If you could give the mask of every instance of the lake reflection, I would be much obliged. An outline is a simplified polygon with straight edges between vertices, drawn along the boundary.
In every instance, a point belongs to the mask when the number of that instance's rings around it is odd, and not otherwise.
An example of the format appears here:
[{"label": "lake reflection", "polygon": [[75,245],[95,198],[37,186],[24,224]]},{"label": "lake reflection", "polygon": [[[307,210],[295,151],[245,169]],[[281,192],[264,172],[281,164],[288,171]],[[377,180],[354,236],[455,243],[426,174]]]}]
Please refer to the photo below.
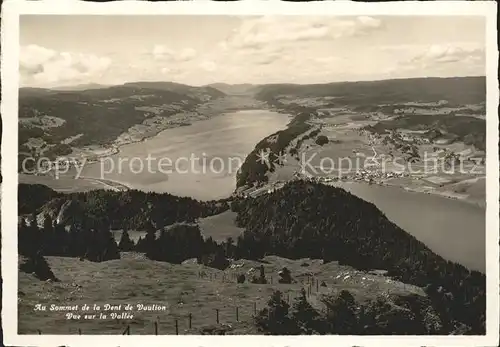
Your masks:
[{"label": "lake reflection", "polygon": [[486,236],[486,212],[484,208],[461,201],[427,194],[406,191],[395,187],[388,187],[358,183],[341,183],[340,186],[355,195],[367,201],[374,203],[390,220],[425,244],[435,252],[446,259],[458,262],[471,269],[485,272]]}]

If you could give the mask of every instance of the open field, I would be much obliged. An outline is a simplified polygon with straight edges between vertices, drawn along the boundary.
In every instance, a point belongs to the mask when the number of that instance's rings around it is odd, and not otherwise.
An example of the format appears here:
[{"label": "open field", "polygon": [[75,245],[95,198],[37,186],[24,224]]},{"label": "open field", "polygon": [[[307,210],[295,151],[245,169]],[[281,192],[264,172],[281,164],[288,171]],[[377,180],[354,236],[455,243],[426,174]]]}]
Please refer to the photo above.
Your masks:
[{"label": "open field", "polygon": [[216,215],[200,219],[199,224],[202,232],[205,237],[212,237],[214,241],[219,242],[226,241],[227,238],[230,237],[234,240],[241,234],[242,234],[245,228],[240,228],[235,225],[235,221],[237,214],[236,212],[228,211],[223,212],[223,213]]},{"label": "open field", "polygon": [[476,200],[484,199],[484,195],[486,190],[486,180],[483,176],[478,178],[473,178],[468,180],[464,180],[460,182],[450,185],[450,187],[455,193],[462,194],[467,194],[470,199],[478,199]]},{"label": "open field", "polygon": [[[254,307],[258,310],[264,307],[272,292],[277,289],[285,293],[285,297],[291,301],[298,296],[300,289],[311,283],[311,294],[308,299],[312,305],[321,309],[320,295],[347,288],[359,301],[374,298],[379,295],[414,293],[424,295],[420,288],[392,281],[383,276],[354,270],[349,267],[339,265],[335,262],[324,264],[319,260],[290,260],[273,256],[265,257],[261,262],[242,260],[234,262],[233,266],[223,271],[213,269],[187,261],[180,265],[152,261],[137,253],[122,253],[122,259],[98,263],[80,261],[76,258],[47,257],[48,263],[61,282],[42,282],[25,273],[19,273],[19,333],[24,334],[36,333],[38,328],[45,334],[77,334],[79,329],[85,334],[120,334],[129,324],[132,334],[153,334],[153,321],[158,321],[159,334],[175,334],[175,320],[178,320],[179,334],[198,334],[201,328],[216,324],[216,309],[219,309],[219,324],[231,324],[230,334],[255,334],[252,318]],[[34,304],[61,305],[69,303],[76,305],[123,305],[127,304],[164,305],[168,308],[164,311],[133,311],[133,318],[121,320],[113,319],[93,319],[67,320],[62,312],[33,311]],[[234,274],[251,272],[263,264],[268,284],[235,283]],[[296,283],[288,284],[277,284],[278,272],[285,266],[289,269]],[[192,330],[188,325],[188,314],[192,314]],[[325,281],[326,287],[316,284]],[[238,307],[238,323],[236,319],[236,307]],[[86,314],[96,314],[92,309]]]},{"label": "open field", "polygon": [[[378,135],[364,129],[375,122],[368,120],[356,120],[356,112],[312,119],[313,123],[322,127],[318,136],[326,136],[330,142],[322,146],[315,143],[315,138],[302,141],[297,157],[288,156],[285,165],[277,166],[275,171],[268,174],[269,182],[292,180],[296,171],[314,177],[343,179],[344,181],[359,180],[400,187],[405,189],[439,195],[450,198],[459,199],[484,206],[486,192],[484,182],[485,170],[484,163],[479,163],[484,157],[484,152],[479,151],[472,146],[459,141],[443,144],[429,142],[422,140],[425,130],[417,131],[398,129],[394,134]],[[464,156],[472,159],[461,164],[444,158],[448,156]],[[396,178],[391,172],[404,172]],[[410,162],[410,157],[416,155],[418,160]]]}]

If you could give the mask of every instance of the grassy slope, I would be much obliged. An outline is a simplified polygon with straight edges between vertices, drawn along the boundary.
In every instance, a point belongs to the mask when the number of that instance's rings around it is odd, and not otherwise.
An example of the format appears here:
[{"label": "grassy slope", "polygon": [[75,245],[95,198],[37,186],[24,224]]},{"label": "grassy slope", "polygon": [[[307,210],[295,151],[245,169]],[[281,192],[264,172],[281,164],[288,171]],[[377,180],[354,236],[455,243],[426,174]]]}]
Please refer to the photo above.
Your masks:
[{"label": "grassy slope", "polygon": [[203,234],[206,237],[212,237],[216,242],[226,241],[227,238],[230,237],[234,240],[241,234],[243,233],[244,229],[236,226],[235,221],[237,214],[238,213],[230,211],[226,211],[220,214],[203,218],[199,220],[199,224]]},{"label": "grassy slope", "polygon": [[[225,272],[192,263],[178,265],[148,260],[136,253],[122,253],[122,259],[98,263],[83,261],[73,258],[46,257],[54,273],[60,279],[59,283],[41,282],[29,274],[19,273],[19,334],[35,333],[38,328],[45,334],[76,334],[80,328],[83,334],[120,334],[128,324],[131,328],[131,334],[153,334],[153,321],[158,320],[160,334],[175,334],[175,318],[179,321],[179,334],[197,333],[201,327],[215,324],[217,308],[219,311],[220,323],[231,324],[233,328],[232,334],[256,334],[251,318],[255,302],[258,310],[264,307],[274,288],[290,295],[290,302],[298,295],[303,282],[307,288],[307,278],[311,276],[326,283],[328,287],[319,287],[319,295],[314,285],[309,300],[317,308],[323,308],[318,296],[333,290],[348,289],[360,300],[373,298],[377,295],[415,293],[423,294],[421,289],[396,282],[388,282],[385,277],[355,271],[351,268],[333,262],[324,265],[318,260],[290,260],[273,256],[264,257],[263,263],[241,260],[236,264],[245,264],[240,268],[234,269],[228,268]],[[36,303],[65,305],[72,304],[127,304],[157,304],[168,305],[170,311],[135,313],[133,320],[66,320],[62,312],[32,312]],[[236,284],[231,274],[245,272],[264,264],[267,279],[274,284]],[[283,266],[287,266],[298,283],[292,284],[276,284],[278,272]],[[188,331],[188,313],[193,315],[192,330]],[[238,306],[240,322],[236,322],[236,306]],[[197,275],[201,271],[206,271],[206,276],[201,278]],[[310,266],[302,266],[305,262]],[[223,282],[223,272],[226,278]]]},{"label": "grassy slope", "polygon": [[406,129],[410,130],[425,131],[437,129],[458,141],[461,141],[468,145],[473,145],[480,150],[485,150],[486,140],[486,120],[473,117],[464,116],[458,117],[452,114],[448,115],[420,115],[402,116],[395,119],[380,122],[367,128],[371,131],[383,133],[387,130]]}]

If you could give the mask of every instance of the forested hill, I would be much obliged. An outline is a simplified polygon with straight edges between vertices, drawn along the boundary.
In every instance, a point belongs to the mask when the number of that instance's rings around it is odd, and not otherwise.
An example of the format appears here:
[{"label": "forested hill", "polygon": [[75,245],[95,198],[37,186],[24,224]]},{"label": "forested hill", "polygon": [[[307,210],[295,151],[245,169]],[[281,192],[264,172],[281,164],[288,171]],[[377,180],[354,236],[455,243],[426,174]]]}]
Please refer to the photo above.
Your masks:
[{"label": "forested hill", "polygon": [[115,229],[132,229],[143,230],[151,223],[159,229],[176,222],[191,222],[199,218],[221,213],[229,208],[227,201],[200,201],[185,197],[179,197],[166,193],[162,194],[132,190],[120,192],[105,190],[66,194],[57,192],[43,185],[36,185],[20,184],[18,190],[18,197],[19,215],[37,215],[38,222],[41,226],[46,215],[62,224],[71,225],[86,222],[97,224],[104,223]]},{"label": "forested hill", "polygon": [[[32,144],[33,139],[42,140],[51,151],[59,155],[65,155],[71,152],[69,144],[73,147],[79,147],[91,145],[109,145],[119,136],[135,125],[139,125],[146,121],[156,123],[168,122],[170,117],[179,113],[195,112],[197,107],[207,102],[224,96],[225,94],[218,90],[210,87],[197,87],[167,82],[138,82],[113,86],[82,90],[57,90],[37,88],[20,88],[19,93],[19,140],[20,150],[27,151],[31,148],[27,143]],[[190,122],[187,115],[185,121]]]},{"label": "forested hill", "polygon": [[123,84],[126,87],[130,87],[143,88],[164,91],[168,91],[177,93],[184,94],[190,97],[201,100],[208,99],[214,99],[225,96],[225,93],[211,86],[207,86],[197,87],[171,82],[132,82]]},{"label": "forested hill", "polygon": [[389,104],[411,102],[438,102],[444,99],[452,105],[472,104],[485,102],[486,92],[486,78],[482,76],[472,77],[434,78],[417,78],[371,81],[349,82],[338,82],[334,83],[301,85],[295,84],[274,84],[261,86],[256,95],[258,99],[271,102],[284,96],[294,96],[298,98],[317,97],[330,97],[333,104],[357,106],[366,105]]},{"label": "forested hill", "polygon": [[233,204],[233,209],[238,212],[237,223],[245,229],[244,236],[238,240],[238,248],[244,252],[241,257],[252,258],[259,258],[265,254],[273,254],[291,258],[309,257],[314,258],[322,258],[326,261],[337,260],[342,263],[363,269],[387,269],[390,275],[405,282],[425,287],[441,317],[447,324],[450,331],[463,324],[464,329],[484,334],[485,312],[485,276],[478,272],[470,271],[461,265],[446,261],[434,253],[423,244],[390,221],[375,206],[341,189],[305,181],[295,181],[287,184],[284,188],[273,193],[252,199],[241,200]]},{"label": "forested hill", "polygon": [[[238,188],[246,185],[250,186],[257,183],[267,182],[268,178],[267,174],[274,171],[275,167],[275,163],[281,153],[285,152],[292,141],[301,135],[312,129],[312,126],[306,122],[311,118],[311,113],[306,111],[298,113],[288,125],[286,129],[278,131],[261,140],[249,154],[242,165],[237,174],[237,180],[236,184]],[[269,165],[262,163],[259,158],[261,151],[269,150]],[[307,134],[302,137],[303,140],[317,135],[318,130],[311,134]]]}]

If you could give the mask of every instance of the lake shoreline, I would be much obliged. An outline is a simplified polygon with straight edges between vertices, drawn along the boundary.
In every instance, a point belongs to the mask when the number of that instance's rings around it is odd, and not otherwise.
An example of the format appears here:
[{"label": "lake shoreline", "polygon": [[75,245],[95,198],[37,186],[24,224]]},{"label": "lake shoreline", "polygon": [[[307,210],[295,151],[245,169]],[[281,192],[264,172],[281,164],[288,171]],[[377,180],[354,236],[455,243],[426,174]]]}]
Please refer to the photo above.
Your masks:
[{"label": "lake shoreline", "polygon": [[[451,261],[457,262],[473,270],[485,273],[485,239],[486,231],[485,219],[486,211],[484,207],[459,199],[446,198],[439,194],[424,194],[406,189],[402,187],[376,184],[371,184],[364,182],[343,181],[329,183],[334,187],[341,188],[363,200],[372,204],[383,213],[388,219],[425,244],[442,257]],[[480,230],[480,233],[475,233],[474,230]]]},{"label": "lake shoreline", "polygon": [[108,147],[110,148],[102,147],[105,151],[105,153],[100,153],[99,148],[94,149],[88,148],[75,148],[77,151],[86,152],[85,157],[92,157],[90,163],[97,162],[101,159],[107,157],[119,154],[124,146],[147,142],[148,140],[160,135],[163,132],[169,130],[193,125],[195,123],[213,118],[224,114],[210,115],[212,116],[205,115],[201,117],[189,119],[191,121],[187,123],[178,123],[168,124],[167,126],[154,128],[151,130],[143,133],[144,136],[140,138],[125,140],[120,141],[119,143],[115,143],[123,134],[114,140],[113,144]]},{"label": "lake shoreline", "polygon": [[[236,174],[239,166],[258,143],[268,135],[285,128],[291,116],[277,113],[264,108],[250,110],[246,109],[236,112],[221,112],[194,122],[189,126],[164,129],[154,136],[120,146],[120,152],[97,161],[86,163],[80,176],[108,179],[125,184],[131,189],[173,194],[180,196],[191,196],[196,199],[211,200],[230,197],[235,190]],[[210,171],[212,166],[220,163],[224,166],[220,170]],[[145,169],[138,175],[139,165]],[[163,166],[163,172],[158,163],[163,163],[169,167]],[[240,163],[234,166],[238,161],[231,160],[237,157]],[[100,163],[105,163],[101,168]]]},{"label": "lake shoreline", "polygon": [[173,129],[191,126],[201,121],[209,120],[222,115],[236,112],[255,111],[265,111],[276,112],[266,102],[258,101],[252,98],[227,95],[223,97],[208,101],[207,103],[198,105],[196,109],[190,111],[180,112],[167,117],[159,122],[148,123],[148,119],[144,119],[143,123],[134,125],[121,134],[107,147],[101,144],[90,146],[74,149],[73,153],[80,156],[91,157],[93,161],[97,161],[101,158],[114,155],[119,154],[124,146],[145,142],[161,134],[162,132]]},{"label": "lake shoreline", "polygon": [[484,209],[486,208],[485,202],[473,200],[469,199],[468,196],[455,194],[453,192],[445,191],[439,191],[435,189],[424,189],[401,185],[393,184],[383,182],[381,183],[373,183],[380,186],[387,187],[392,187],[401,189],[408,192],[429,195],[462,202],[470,205]]}]

